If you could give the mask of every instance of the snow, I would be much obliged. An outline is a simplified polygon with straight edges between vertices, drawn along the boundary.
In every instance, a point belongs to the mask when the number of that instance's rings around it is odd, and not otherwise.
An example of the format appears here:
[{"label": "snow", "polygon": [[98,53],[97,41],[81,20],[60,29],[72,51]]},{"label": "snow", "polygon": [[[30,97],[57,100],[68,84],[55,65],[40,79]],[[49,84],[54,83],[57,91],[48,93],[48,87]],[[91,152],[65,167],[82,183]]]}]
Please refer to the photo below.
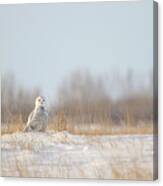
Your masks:
[{"label": "snow", "polygon": [[2,161],[1,170],[2,176],[12,176],[35,177],[46,177],[69,178],[88,178],[111,179],[144,179],[153,180],[153,135],[133,135],[111,136],[108,135],[104,136],[95,136],[73,135],[65,131],[61,132],[32,133],[22,133],[6,134],[1,137],[1,157]]}]

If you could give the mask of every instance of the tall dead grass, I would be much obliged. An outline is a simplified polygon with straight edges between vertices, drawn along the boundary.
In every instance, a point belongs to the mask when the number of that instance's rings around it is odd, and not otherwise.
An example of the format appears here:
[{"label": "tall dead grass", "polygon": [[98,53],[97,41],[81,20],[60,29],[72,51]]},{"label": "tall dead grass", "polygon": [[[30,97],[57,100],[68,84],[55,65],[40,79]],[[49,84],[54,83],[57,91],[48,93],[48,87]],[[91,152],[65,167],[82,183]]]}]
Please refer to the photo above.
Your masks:
[{"label": "tall dead grass", "polygon": [[[110,95],[109,88],[109,83],[101,78],[92,76],[90,72],[86,71],[86,72],[77,71],[72,73],[63,83],[61,83],[57,91],[58,92],[57,101],[49,106],[49,130],[60,131],[66,130],[74,134],[98,135],[107,134],[146,134],[153,133],[153,128],[156,128],[157,124],[153,122],[153,98],[151,86],[147,87],[143,87],[143,90],[134,90],[134,83],[127,79],[124,81],[118,83],[122,97],[114,101]],[[5,74],[1,80],[2,87],[1,98],[2,102],[1,106],[2,114],[2,134],[22,131],[27,120],[28,115],[33,110],[35,97],[41,93],[39,89],[37,88],[30,90],[21,86],[17,86],[16,81],[13,74]],[[112,87],[116,87],[116,84]],[[132,90],[131,86],[132,83]]]},{"label": "tall dead grass", "polygon": [[[153,123],[150,123],[137,126],[111,126],[107,123],[101,124],[93,124],[95,123],[90,124],[90,123],[86,125],[87,124],[80,124],[75,125],[75,124],[68,123],[64,121],[63,123],[59,123],[53,122],[55,123],[49,123],[48,128],[47,130],[52,131],[65,131],[65,130],[73,134],[78,135],[119,135],[144,134],[153,134]],[[1,127],[1,135],[5,134],[9,134],[18,132],[22,132],[25,126],[24,124],[20,123],[12,123],[14,124],[5,125]]]}]

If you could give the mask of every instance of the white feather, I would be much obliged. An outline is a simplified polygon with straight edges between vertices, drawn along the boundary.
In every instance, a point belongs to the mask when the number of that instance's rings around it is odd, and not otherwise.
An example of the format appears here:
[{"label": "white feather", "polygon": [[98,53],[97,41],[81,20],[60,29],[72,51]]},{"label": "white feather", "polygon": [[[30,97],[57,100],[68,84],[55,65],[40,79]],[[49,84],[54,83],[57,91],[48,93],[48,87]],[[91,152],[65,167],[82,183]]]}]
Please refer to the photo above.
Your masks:
[{"label": "white feather", "polygon": [[48,114],[45,104],[45,99],[43,97],[39,96],[38,98],[37,96],[35,103],[35,107],[34,109],[30,114],[28,118],[28,120],[26,126],[24,130],[24,132],[30,132],[34,131],[39,132],[44,132],[46,130],[48,123]]}]

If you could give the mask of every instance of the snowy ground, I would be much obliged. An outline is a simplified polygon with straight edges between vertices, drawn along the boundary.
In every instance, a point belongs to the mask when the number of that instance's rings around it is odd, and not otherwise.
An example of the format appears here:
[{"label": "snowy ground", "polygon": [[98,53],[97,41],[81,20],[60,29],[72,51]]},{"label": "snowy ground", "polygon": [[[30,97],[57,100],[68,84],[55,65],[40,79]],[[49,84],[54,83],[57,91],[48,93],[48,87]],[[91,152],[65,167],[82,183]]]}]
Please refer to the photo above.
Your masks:
[{"label": "snowy ground", "polygon": [[7,135],[3,135],[1,138],[1,155],[2,161],[1,170],[2,176],[13,176],[36,177],[48,177],[71,178],[89,178],[112,179],[145,179],[151,180],[153,177],[153,135],[139,135],[107,136],[81,136],[69,134],[68,132],[59,132],[57,133],[51,132],[45,133],[18,133]]}]

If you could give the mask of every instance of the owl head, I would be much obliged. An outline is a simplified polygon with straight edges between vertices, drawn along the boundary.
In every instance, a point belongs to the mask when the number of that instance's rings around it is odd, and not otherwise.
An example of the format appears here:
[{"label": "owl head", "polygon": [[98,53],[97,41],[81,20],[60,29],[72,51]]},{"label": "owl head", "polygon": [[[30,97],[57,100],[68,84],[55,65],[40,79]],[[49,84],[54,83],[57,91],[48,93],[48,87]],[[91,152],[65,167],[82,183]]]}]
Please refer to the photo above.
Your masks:
[{"label": "owl head", "polygon": [[43,96],[38,96],[35,100],[35,107],[38,107],[36,108],[41,107],[45,107],[46,104],[45,99]]}]

